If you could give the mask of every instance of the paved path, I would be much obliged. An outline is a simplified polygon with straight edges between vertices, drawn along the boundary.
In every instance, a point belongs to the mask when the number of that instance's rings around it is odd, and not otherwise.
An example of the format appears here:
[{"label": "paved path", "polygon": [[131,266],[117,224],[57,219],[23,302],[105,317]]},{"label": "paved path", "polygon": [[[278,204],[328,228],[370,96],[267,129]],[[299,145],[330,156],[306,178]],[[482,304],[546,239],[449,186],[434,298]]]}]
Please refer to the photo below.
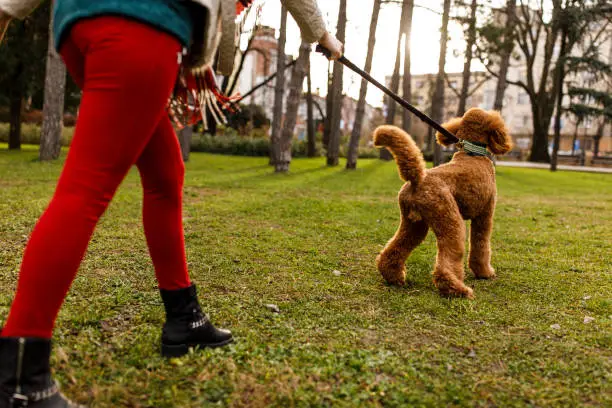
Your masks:
[{"label": "paved path", "polygon": [[[550,164],[531,162],[505,161],[497,161],[496,166],[507,167],[536,168],[537,169],[550,169]],[[562,165],[558,165],[557,168],[559,170],[572,171],[582,172],[605,173],[612,174],[612,168],[591,167],[583,166]]]}]

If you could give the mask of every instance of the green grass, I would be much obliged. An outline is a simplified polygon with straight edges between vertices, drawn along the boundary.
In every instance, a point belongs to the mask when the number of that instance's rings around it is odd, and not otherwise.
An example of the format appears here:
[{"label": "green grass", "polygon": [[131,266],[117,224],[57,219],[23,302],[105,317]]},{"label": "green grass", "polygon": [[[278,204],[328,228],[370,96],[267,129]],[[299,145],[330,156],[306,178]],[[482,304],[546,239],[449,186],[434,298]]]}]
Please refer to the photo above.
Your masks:
[{"label": "green grass", "polygon": [[[403,288],[387,286],[375,270],[374,257],[397,228],[399,214],[395,197],[401,185],[394,164],[364,159],[355,173],[323,166],[323,159],[294,161],[290,175],[273,175],[263,159],[194,154],[187,168],[184,209],[187,251],[192,275],[200,290],[202,303],[216,324],[233,329],[238,342],[228,348],[204,351],[172,361],[163,360],[157,353],[163,313],[140,222],[141,192],[136,171],[130,174],[102,221],[57,323],[54,366],[65,393],[78,401],[99,407],[304,406],[610,406],[612,291],[612,179],[609,175],[498,168],[499,199],[493,241],[496,281],[476,281],[468,273],[467,283],[475,289],[476,300],[440,298],[430,280],[436,244],[431,234],[406,263],[410,284]],[[62,163],[38,163],[36,151],[12,153],[0,152],[0,317],[6,316],[16,283],[21,256],[29,233],[51,197]],[[264,305],[277,304],[282,312],[275,316]],[[585,316],[596,318],[591,324],[582,323]]]}]

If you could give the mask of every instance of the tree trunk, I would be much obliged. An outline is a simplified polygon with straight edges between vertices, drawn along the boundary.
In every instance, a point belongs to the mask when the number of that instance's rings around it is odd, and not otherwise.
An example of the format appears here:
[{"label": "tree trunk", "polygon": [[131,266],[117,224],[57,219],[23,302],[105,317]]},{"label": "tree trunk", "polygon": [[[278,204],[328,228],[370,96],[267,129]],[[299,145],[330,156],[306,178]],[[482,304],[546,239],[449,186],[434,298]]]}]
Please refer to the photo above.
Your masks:
[{"label": "tree trunk", "polygon": [[[334,63],[332,85],[333,102],[332,113],[330,123],[331,124],[329,146],[327,153],[327,166],[337,166],[339,162],[339,148],[341,135],[341,131],[340,127],[343,104],[343,98],[342,94],[343,88],[343,64],[336,62]],[[338,23],[336,38],[341,42],[345,43],[345,33],[347,20],[346,9],[347,0],[340,0]]]},{"label": "tree trunk", "polygon": [[312,84],[311,77],[311,73],[310,54],[309,54],[307,71],[306,76],[307,74],[307,157],[315,157],[316,153],[316,136],[314,120],[313,109]]},{"label": "tree trunk", "polygon": [[[391,79],[390,88],[391,91],[397,94],[399,89],[401,58],[401,42],[403,37],[404,31],[405,19],[407,11],[406,2],[403,3],[400,21],[398,37],[396,47],[396,51],[394,68]],[[395,101],[389,97],[386,97],[387,103],[387,107],[386,124],[394,124],[397,109],[397,105]]]},{"label": "tree trunk", "polygon": [[294,66],[291,79],[289,85],[289,93],[287,97],[285,119],[280,142],[280,154],[275,163],[275,172],[288,172],[291,159],[291,151],[295,125],[296,125],[298,111],[302,89],[308,63],[310,44],[302,41],[297,62]]},{"label": "tree trunk", "polygon": [[[189,161],[194,126],[186,126],[178,132],[178,138],[182,156],[184,163]],[[195,102],[190,94],[189,94],[187,100],[188,104],[194,104]],[[214,124],[216,122],[213,120]]]},{"label": "tree trunk", "polygon": [[8,150],[21,150],[21,118],[23,103],[23,98],[21,84],[16,83],[10,93],[10,120],[9,143]]},{"label": "tree trunk", "polygon": [[252,44],[257,34],[257,28],[253,28],[245,51],[241,53],[239,62],[234,72],[228,76],[224,79],[223,89],[223,93],[229,96],[233,93],[235,88],[239,82],[239,79],[243,70],[247,55],[252,49]]},{"label": "tree trunk", "polygon": [[40,142],[39,155],[41,161],[55,160],[59,157],[61,149],[61,138],[63,123],[64,100],[66,80],[66,68],[60,57],[55,50],[52,32],[53,22],[53,11],[51,11],[50,24],[50,29],[47,56],[42,125]]},{"label": "tree trunk", "polygon": [[[361,136],[362,127],[365,108],[368,83],[365,79],[361,79],[360,92],[355,115],[355,119],[349,144],[346,169],[354,169],[357,167],[358,149]],[[381,4],[381,0],[374,0],[373,9],[371,19],[369,35],[367,55],[364,70],[369,74],[372,66],[374,48],[376,40],[376,31]]]},{"label": "tree trunk", "polygon": [[[391,91],[397,94],[399,90],[399,82],[400,78],[399,74],[401,62],[401,43],[404,31],[404,26],[406,21],[407,7],[406,2],[403,2],[396,48],[396,53],[394,69],[391,79],[390,88]],[[386,97],[387,107],[386,124],[394,124],[397,107],[396,102],[389,97]],[[383,148],[380,151],[380,159],[389,161],[393,159],[393,157],[387,149]]]},{"label": "tree trunk", "polygon": [[286,37],[287,15],[287,9],[283,6],[281,10],[281,22],[277,52],[277,72],[279,73],[276,78],[274,107],[273,114],[273,123],[271,139],[270,165],[274,165],[280,159],[281,151],[280,143],[283,117],[283,104],[285,84],[285,77],[283,68],[285,65],[285,51]]},{"label": "tree trunk", "polygon": [[[432,119],[440,124],[444,120],[445,90],[445,69],[448,34],[448,26],[451,0],[444,0],[444,7],[440,41],[440,49],[438,71],[435,87],[434,95],[432,103]],[[433,140],[434,136],[434,132],[431,128],[429,131],[430,135],[429,137],[434,148],[434,166],[441,165],[442,157],[440,145]]]},{"label": "tree trunk", "polygon": [[464,66],[462,80],[462,87],[460,92],[459,103],[457,114],[458,117],[462,117],[466,111],[466,107],[469,90],[471,73],[471,65],[473,57],[473,48],[476,41],[476,14],[478,5],[477,0],[472,0],[470,11],[470,16],[467,40],[466,45]]},{"label": "tree trunk", "polygon": [[191,142],[193,134],[193,130],[192,126],[187,126],[180,130],[178,136],[179,142],[181,149],[182,157],[184,162],[189,162]]},{"label": "tree trunk", "polygon": [[564,24],[562,35],[560,53],[557,62],[554,79],[557,83],[556,110],[554,128],[554,138],[552,155],[551,160],[551,171],[557,171],[557,161],[560,142],[562,108],[563,92],[563,84],[565,76],[565,70],[564,66],[565,62],[565,52],[567,36],[567,31]]},{"label": "tree trunk", "polygon": [[[411,35],[413,14],[414,4],[414,0],[404,0],[404,4],[403,7],[406,8],[406,17],[404,27],[405,40],[404,57],[403,88],[403,98],[409,102],[413,101],[412,100],[411,75]],[[403,121],[402,125],[403,129],[409,134],[411,130],[412,118],[412,113],[405,109],[402,109],[402,116]]]},{"label": "tree trunk", "polygon": [[332,124],[331,122],[332,118],[333,102],[333,93],[332,89],[333,77],[332,71],[333,63],[328,61],[327,83],[326,108],[325,110],[323,134],[323,145],[327,151],[329,148],[329,144]]},{"label": "tree trunk", "polygon": [[575,146],[577,138],[580,122],[581,121],[578,121],[575,126],[575,128],[572,143],[571,151],[571,155],[573,156],[575,152]]},{"label": "tree trunk", "polygon": [[217,123],[209,109],[206,109],[205,116],[206,114],[206,119],[207,129],[206,129],[211,136],[216,136],[217,132]]},{"label": "tree trunk", "polygon": [[548,151],[548,130],[550,123],[550,118],[547,119],[540,116],[541,114],[537,106],[532,108],[533,116],[534,114],[533,121],[534,132],[531,150],[528,161],[536,162],[549,163],[550,161],[550,157]]},{"label": "tree trunk", "polygon": [[514,45],[513,32],[516,13],[516,0],[508,0],[506,7],[507,17],[505,34],[504,35],[504,45],[502,51],[500,63],[500,68],[493,109],[501,112],[503,107],[503,102],[505,91],[507,87],[507,75],[510,62],[510,59]]},{"label": "tree trunk", "polygon": [[596,132],[594,136],[593,137],[593,157],[597,158],[599,155],[599,145],[603,135],[604,128],[606,124],[606,120],[602,120],[599,124]]}]

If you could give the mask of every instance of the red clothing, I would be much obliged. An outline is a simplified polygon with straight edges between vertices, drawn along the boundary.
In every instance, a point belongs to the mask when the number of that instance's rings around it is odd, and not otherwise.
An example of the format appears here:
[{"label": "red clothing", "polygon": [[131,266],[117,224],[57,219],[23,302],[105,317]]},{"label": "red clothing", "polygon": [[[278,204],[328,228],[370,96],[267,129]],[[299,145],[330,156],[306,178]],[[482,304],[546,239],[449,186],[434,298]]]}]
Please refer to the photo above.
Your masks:
[{"label": "red clothing", "polygon": [[166,112],[166,104],[173,88],[179,67],[177,56],[181,48],[180,42],[171,35],[135,21],[118,17],[99,17],[78,22],[62,45],[61,54],[71,75],[83,91],[79,117],[71,147],[53,198],[34,229],[25,251],[16,294],[1,336],[50,338],[56,317],[74,278],[96,225],[128,171],[135,163],[140,173],[144,192],[143,203],[143,218],[145,234],[160,288],[170,290],[190,287],[186,263],[182,222],[182,194],[184,167],[177,139]]}]

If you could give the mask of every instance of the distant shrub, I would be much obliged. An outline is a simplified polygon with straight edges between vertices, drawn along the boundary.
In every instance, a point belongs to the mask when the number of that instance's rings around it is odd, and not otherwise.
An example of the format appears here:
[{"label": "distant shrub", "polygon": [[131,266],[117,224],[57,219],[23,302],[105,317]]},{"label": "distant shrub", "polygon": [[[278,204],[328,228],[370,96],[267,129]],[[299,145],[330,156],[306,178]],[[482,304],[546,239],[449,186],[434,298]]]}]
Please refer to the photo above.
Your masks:
[{"label": "distant shrub", "polygon": [[[26,144],[33,144],[37,145],[40,144],[40,125],[22,123],[21,128],[21,143]],[[73,136],[74,131],[74,127],[64,127],[62,132],[61,145],[64,146],[69,146]],[[10,127],[8,123],[0,123],[0,142],[7,143],[9,138],[9,131]]]},{"label": "distant shrub", "polygon": [[[193,152],[206,152],[210,153],[243,156],[256,156],[265,157],[269,156],[270,143],[268,139],[260,138],[246,138],[230,135],[218,136],[212,136],[208,134],[194,134],[191,147]],[[299,141],[294,141],[292,145],[292,157],[307,157],[307,141],[301,140]],[[378,157],[378,152],[376,148],[359,147],[359,158],[373,158]],[[324,152],[321,142],[317,142],[315,150],[315,156],[322,156]],[[346,149],[344,146],[340,151],[340,157],[346,157]]]}]

